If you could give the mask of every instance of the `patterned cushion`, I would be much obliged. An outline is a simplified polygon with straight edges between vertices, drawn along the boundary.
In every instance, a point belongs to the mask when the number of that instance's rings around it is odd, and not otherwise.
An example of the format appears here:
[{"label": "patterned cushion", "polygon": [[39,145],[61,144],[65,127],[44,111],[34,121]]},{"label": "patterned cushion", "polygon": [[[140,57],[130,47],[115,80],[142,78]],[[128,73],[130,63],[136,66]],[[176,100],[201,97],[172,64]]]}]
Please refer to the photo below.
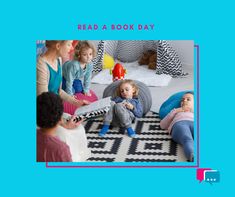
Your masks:
[{"label": "patterned cushion", "polygon": [[113,40],[109,40],[105,41],[105,52],[112,56],[115,59],[117,59],[123,62],[132,62],[138,60],[142,55],[144,51],[151,50],[157,50],[158,42],[158,40],[122,40],[116,41],[118,40],[112,41]]},{"label": "patterned cushion", "polygon": [[179,108],[180,106],[181,100],[183,95],[187,92],[194,92],[192,91],[182,91],[177,93],[176,93],[169,97],[161,106],[159,111],[159,115],[160,119],[163,119],[169,112],[175,108]]},{"label": "patterned cushion", "polygon": [[117,50],[118,42],[120,41],[114,40],[106,40],[105,43],[105,52],[111,56],[115,59],[117,58]]},{"label": "patterned cushion", "polygon": [[105,45],[104,41],[101,40],[98,44],[97,49],[97,56],[92,60],[93,66],[93,74],[100,72],[102,69],[103,60],[104,56],[104,43]]},{"label": "patterned cushion", "polygon": [[119,41],[117,47],[117,59],[123,62],[132,62],[138,60],[142,55],[144,51],[144,45],[145,41],[139,40],[121,40],[123,41]]},{"label": "patterned cushion", "polygon": [[160,40],[158,44],[157,51],[157,61],[156,74],[168,74],[172,76],[173,77],[177,77],[186,76],[187,74],[188,73],[184,73],[182,69],[182,65],[180,60],[177,54],[166,40]]},{"label": "patterned cushion", "polygon": [[[138,98],[140,101],[143,107],[143,111],[144,115],[149,111],[152,105],[152,98],[151,93],[148,87],[143,83],[139,81],[135,80],[135,82],[137,85],[139,89],[139,93]],[[114,98],[116,89],[121,81],[120,80],[112,83],[106,87],[103,93],[103,98],[111,96],[112,98],[113,96]]]}]

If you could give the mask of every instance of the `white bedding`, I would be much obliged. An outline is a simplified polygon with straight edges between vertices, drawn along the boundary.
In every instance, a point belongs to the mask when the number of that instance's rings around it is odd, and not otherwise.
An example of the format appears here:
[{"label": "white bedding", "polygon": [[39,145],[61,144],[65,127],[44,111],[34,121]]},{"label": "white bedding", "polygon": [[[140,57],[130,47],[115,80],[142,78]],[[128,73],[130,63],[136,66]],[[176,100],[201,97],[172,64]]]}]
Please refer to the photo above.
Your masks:
[{"label": "white bedding", "polygon": [[[171,76],[169,75],[164,74],[160,75],[155,74],[155,71],[153,70],[148,69],[147,66],[141,66],[137,63],[139,62],[134,62],[130,63],[121,63],[127,71],[127,74],[125,75],[125,79],[132,79],[140,81],[144,83],[148,86],[167,86],[171,80]],[[95,76],[93,78],[91,81],[92,83],[103,84],[108,84],[112,83],[112,76],[110,73],[110,69],[104,69]]]},{"label": "white bedding", "polygon": [[[121,63],[127,71],[127,74],[125,75],[125,79],[131,79],[140,81],[144,83],[148,86],[167,86],[169,83],[172,77],[168,75],[164,74],[160,75],[155,74],[155,70],[151,70],[146,67],[148,66],[139,65],[138,62],[133,62],[131,63]],[[104,69],[95,76],[93,78],[91,82],[93,83],[102,84],[108,84],[112,83],[112,76],[110,73],[110,69]]]}]

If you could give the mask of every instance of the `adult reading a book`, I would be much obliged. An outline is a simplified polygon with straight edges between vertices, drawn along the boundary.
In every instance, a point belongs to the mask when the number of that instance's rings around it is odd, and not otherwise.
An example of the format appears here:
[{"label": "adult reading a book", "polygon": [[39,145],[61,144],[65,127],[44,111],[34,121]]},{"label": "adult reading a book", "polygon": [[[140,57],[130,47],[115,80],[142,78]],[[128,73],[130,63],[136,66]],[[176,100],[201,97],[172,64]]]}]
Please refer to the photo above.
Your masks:
[{"label": "adult reading a book", "polygon": [[[39,95],[44,92],[52,92],[56,94],[60,95],[63,101],[66,101],[72,105],[79,107],[86,104],[89,104],[89,102],[85,100],[79,100],[63,91],[61,87],[62,85],[62,70],[61,68],[62,64],[61,57],[65,58],[65,57],[69,55],[69,53],[72,48],[72,40],[46,40],[46,44],[47,50],[43,55],[38,58],[37,65],[37,95]],[[67,122],[69,123],[68,125],[66,121],[61,125],[66,128],[73,128],[77,126],[75,123],[73,126],[72,122]]]},{"label": "adult reading a book", "polygon": [[[60,96],[63,101],[72,105],[79,107],[86,104],[89,104],[89,102],[85,100],[78,100],[74,97],[68,94],[61,89],[62,83],[62,68],[61,70],[62,63],[61,58],[64,58],[69,55],[69,53],[72,48],[72,40],[46,40],[45,44],[47,48],[46,52],[38,58],[37,63],[37,96],[45,92],[52,92]],[[84,140],[84,144],[86,144],[85,130],[80,121],[76,122],[74,116],[64,119],[63,117],[59,127],[56,129],[56,135],[64,142],[69,145],[72,156],[72,158],[74,157],[73,161],[79,161],[84,159],[86,157],[81,158],[77,158],[76,155],[80,148],[80,141],[81,141],[78,137],[79,134]]]},{"label": "adult reading a book", "polygon": [[51,92],[45,92],[37,97],[37,127],[38,125],[37,134],[37,161],[46,162],[53,162],[60,161],[58,162],[66,161],[64,162],[73,161],[77,162],[80,161],[86,161],[90,156],[90,151],[87,147],[87,141],[84,128],[81,124],[79,128],[72,129],[68,132],[62,127],[58,125],[62,121],[63,107],[62,99],[58,95]]}]

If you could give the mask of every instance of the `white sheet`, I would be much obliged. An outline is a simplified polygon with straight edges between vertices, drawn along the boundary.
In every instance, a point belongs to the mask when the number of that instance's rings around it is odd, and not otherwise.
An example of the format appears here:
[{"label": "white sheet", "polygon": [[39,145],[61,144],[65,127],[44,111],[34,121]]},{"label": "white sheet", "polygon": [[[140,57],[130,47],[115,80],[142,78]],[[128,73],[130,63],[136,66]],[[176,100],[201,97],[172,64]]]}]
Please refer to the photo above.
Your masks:
[{"label": "white sheet", "polygon": [[[147,66],[139,65],[138,62],[133,62],[131,63],[121,63],[127,71],[127,74],[125,75],[125,79],[131,79],[140,81],[144,83],[148,86],[167,86],[169,83],[172,77],[168,75],[164,74],[160,75],[155,74],[155,71],[153,70],[148,69]],[[107,69],[103,70],[95,76],[93,78],[91,82],[93,83],[102,84],[108,84],[112,83],[112,76],[110,73],[110,69]]]}]

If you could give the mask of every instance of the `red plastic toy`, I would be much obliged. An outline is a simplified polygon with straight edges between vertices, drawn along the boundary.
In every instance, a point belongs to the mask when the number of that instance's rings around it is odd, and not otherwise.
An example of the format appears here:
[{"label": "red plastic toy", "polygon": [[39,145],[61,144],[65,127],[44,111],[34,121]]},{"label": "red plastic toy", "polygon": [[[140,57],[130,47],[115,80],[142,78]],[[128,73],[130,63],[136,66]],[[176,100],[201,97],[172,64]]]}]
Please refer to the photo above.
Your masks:
[{"label": "red plastic toy", "polygon": [[118,63],[116,64],[115,65],[113,69],[111,74],[113,75],[113,81],[120,80],[124,79],[124,77],[126,73],[126,69],[123,69],[125,68],[121,65],[123,64]]}]

